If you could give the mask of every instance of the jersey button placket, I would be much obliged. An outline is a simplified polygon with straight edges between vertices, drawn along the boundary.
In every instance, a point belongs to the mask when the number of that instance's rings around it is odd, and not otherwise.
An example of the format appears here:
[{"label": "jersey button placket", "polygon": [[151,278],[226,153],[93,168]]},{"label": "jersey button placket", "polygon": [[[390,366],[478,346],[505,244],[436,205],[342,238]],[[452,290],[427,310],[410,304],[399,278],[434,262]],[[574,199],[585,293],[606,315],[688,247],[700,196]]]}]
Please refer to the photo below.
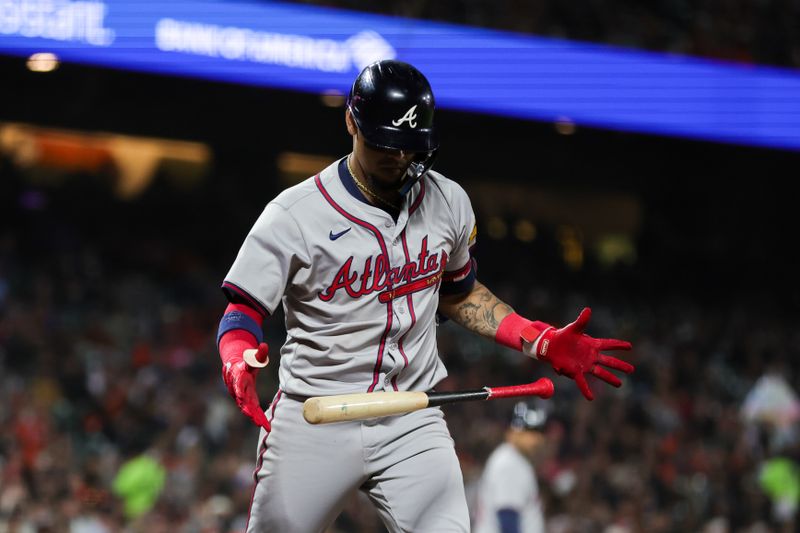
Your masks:
[{"label": "jersey button placket", "polygon": [[394,298],[392,305],[397,324],[397,329],[394,333],[394,339],[393,344],[396,348],[399,337],[406,329],[408,325],[405,319],[405,297]]}]

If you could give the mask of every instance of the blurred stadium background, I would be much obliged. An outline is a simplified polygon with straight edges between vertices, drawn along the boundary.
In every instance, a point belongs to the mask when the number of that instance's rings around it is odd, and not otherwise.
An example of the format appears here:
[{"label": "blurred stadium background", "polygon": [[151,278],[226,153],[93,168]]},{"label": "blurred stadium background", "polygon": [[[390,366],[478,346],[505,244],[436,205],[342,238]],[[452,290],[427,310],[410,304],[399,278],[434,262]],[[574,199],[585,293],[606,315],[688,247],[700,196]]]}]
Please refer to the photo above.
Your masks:
[{"label": "blurred stadium background", "polygon": [[[537,119],[515,112],[501,80],[480,79],[436,116],[443,140],[436,169],[461,183],[472,197],[479,223],[478,276],[524,315],[563,325],[585,305],[593,306],[592,335],[631,339],[636,372],[619,391],[597,386],[595,403],[584,402],[569,381],[557,377],[554,407],[563,425],[538,475],[552,532],[794,532],[800,493],[797,385],[800,350],[796,179],[800,162],[800,63],[800,4],[789,0],[676,0],[656,2],[460,1],[334,1],[297,3],[250,2],[247,9],[288,9],[286,20],[250,20],[263,32],[280,30],[333,39],[388,25],[381,46],[396,42],[393,53],[427,71],[469,74],[503,56],[445,63],[440,54],[459,49],[459,32],[521,39],[546,37],[546,47],[574,46],[594,54],[631,54],[636,63],[700,64],[755,79],[742,94],[715,80],[697,100],[720,112],[708,121],[722,124],[752,112],[735,139],[693,134],[693,117],[679,117],[685,128],[664,132],[643,122],[616,128],[614,105],[603,109],[605,123],[576,117],[596,88],[554,101]],[[324,90],[310,68],[281,68],[272,79],[237,79],[238,67],[213,79],[224,58],[113,47],[104,26],[123,40],[126,17],[178,8],[221,24],[247,26],[248,20],[231,20],[222,2],[0,0],[0,531],[98,533],[116,531],[242,532],[252,487],[257,430],[236,410],[221,381],[213,334],[226,301],[218,288],[247,230],[272,196],[348,152],[341,83]],[[444,324],[439,347],[450,372],[444,389],[527,382],[548,372],[534,362]],[[506,430],[511,401],[445,407],[471,498],[485,459]],[[354,497],[331,532],[384,531],[370,507]],[[275,393],[277,360],[258,379],[263,404]],[[274,350],[283,342],[282,316],[268,321],[268,338]],[[507,110],[497,114],[471,108],[471,96]],[[755,137],[770,119],[782,126],[780,136]],[[660,96],[663,105],[681,103],[680,84]],[[446,45],[428,46],[444,30],[455,32]],[[787,93],[771,93],[771,75],[786,83]],[[205,73],[183,72],[181,64],[201,64]],[[532,96],[540,88],[523,75]],[[355,66],[339,78],[353,80]],[[108,55],[91,55],[109,45]]]}]

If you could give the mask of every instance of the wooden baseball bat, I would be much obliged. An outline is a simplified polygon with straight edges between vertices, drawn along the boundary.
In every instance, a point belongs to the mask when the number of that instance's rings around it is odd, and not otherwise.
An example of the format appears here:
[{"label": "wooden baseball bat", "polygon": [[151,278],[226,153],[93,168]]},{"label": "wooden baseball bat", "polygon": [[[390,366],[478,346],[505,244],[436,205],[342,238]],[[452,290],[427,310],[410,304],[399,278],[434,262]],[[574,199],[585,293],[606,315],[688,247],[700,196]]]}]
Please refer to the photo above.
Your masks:
[{"label": "wooden baseball bat", "polygon": [[406,413],[429,407],[462,401],[486,400],[500,398],[524,396],[537,396],[543,398],[550,398],[554,392],[554,386],[550,378],[542,378],[534,382],[522,385],[498,387],[485,387],[479,390],[447,392],[419,392],[397,391],[370,393],[361,393],[307,398],[304,403],[303,416],[308,423],[315,424],[357,420]]}]

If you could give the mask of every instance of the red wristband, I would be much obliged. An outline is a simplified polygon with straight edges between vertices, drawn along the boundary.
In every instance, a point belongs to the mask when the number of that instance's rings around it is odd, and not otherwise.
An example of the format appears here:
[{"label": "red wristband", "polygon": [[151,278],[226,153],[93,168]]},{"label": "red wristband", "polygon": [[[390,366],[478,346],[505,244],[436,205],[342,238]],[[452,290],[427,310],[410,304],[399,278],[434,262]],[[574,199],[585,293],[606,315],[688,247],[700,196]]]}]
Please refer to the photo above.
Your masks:
[{"label": "red wristband", "polygon": [[495,336],[495,341],[499,344],[503,345],[518,351],[522,351],[522,344],[521,331],[526,327],[533,323],[529,320],[515,313],[511,313],[501,321]]},{"label": "red wristband", "polygon": [[518,351],[522,351],[522,332],[526,327],[531,326],[535,328],[540,332],[551,326],[541,321],[532,321],[527,319],[516,313],[512,313],[501,321],[495,336],[495,341],[499,344],[503,345]]}]

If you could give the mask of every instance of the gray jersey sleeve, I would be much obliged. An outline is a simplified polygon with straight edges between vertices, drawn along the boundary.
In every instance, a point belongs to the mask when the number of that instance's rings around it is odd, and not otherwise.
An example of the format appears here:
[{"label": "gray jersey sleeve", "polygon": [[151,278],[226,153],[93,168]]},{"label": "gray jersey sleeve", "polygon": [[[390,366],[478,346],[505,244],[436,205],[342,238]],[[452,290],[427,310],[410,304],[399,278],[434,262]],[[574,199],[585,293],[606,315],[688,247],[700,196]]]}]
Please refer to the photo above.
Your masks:
[{"label": "gray jersey sleeve", "polygon": [[459,269],[463,269],[470,261],[470,250],[475,244],[477,231],[476,220],[468,194],[459,186],[454,183],[450,204],[452,208],[455,226],[456,238],[454,247],[446,269],[449,272]]},{"label": "gray jersey sleeve", "polygon": [[285,208],[273,201],[264,210],[245,239],[231,268],[226,276],[223,286],[227,291],[237,293],[245,299],[251,298],[271,315],[279,303],[288,284],[298,269],[310,265],[309,256],[304,237],[295,219]]}]

